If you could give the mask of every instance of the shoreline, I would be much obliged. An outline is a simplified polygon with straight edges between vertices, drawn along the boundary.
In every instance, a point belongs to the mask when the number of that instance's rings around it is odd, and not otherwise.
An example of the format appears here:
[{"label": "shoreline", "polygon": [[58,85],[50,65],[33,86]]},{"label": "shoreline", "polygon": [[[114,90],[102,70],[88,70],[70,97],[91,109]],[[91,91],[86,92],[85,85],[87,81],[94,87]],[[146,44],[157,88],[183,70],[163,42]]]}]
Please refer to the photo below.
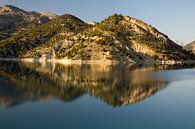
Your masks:
[{"label": "shoreline", "polygon": [[171,60],[163,61],[144,61],[140,63],[132,62],[120,62],[116,60],[77,60],[61,59],[53,59],[37,58],[0,58],[0,61],[7,61],[22,62],[41,63],[46,62],[51,63],[68,64],[152,64],[150,65],[154,64],[165,65],[184,64],[195,64],[195,60],[178,61]]},{"label": "shoreline", "polygon": [[[9,61],[20,62],[24,62],[37,63],[35,62],[39,63],[43,63],[45,62],[52,63],[67,64],[117,64],[121,63],[119,61],[111,60],[75,60],[59,59],[50,59],[34,58],[0,58],[0,61]],[[132,63],[128,63],[130,64],[134,64],[133,61]]]}]

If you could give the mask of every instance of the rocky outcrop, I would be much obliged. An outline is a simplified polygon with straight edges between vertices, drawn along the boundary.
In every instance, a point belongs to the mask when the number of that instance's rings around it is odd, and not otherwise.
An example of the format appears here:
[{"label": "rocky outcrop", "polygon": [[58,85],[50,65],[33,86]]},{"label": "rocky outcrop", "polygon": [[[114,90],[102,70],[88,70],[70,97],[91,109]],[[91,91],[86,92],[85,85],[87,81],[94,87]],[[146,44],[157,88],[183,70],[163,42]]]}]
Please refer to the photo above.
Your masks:
[{"label": "rocky outcrop", "polygon": [[51,20],[56,17],[57,17],[57,15],[51,12],[42,12],[40,13],[43,17],[44,16],[48,18]]},{"label": "rocky outcrop", "polygon": [[165,40],[168,38],[167,36],[160,32],[155,28],[150,25],[147,24],[142,21],[135,18],[132,18],[128,16],[126,16],[124,17],[127,22],[131,23],[131,26],[134,30],[135,31],[140,34],[145,34],[143,33],[148,32],[158,38],[161,38]]}]

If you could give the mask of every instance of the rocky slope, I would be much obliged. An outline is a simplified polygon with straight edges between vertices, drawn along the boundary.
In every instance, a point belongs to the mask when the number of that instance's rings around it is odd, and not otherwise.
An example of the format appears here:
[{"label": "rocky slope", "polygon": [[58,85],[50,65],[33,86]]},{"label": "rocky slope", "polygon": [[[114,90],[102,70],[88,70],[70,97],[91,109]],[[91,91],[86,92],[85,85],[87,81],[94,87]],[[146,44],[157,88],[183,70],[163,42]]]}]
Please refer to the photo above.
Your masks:
[{"label": "rocky slope", "polygon": [[[169,37],[160,32],[155,28],[147,24],[142,21],[128,16],[124,16],[119,14],[115,14],[102,21],[98,23],[93,24],[88,24],[79,19],[74,16],[66,14],[55,18],[50,21],[50,22],[25,30],[5,39],[2,35],[1,38],[5,40],[0,41],[0,57],[5,57],[12,58],[16,57],[23,58],[54,58],[59,59],[95,61],[109,61],[126,62],[130,63],[135,62],[139,63],[146,62],[168,60],[174,60],[178,61],[189,60],[195,59],[195,56],[189,52],[188,52],[168,38]],[[20,9],[19,12],[23,12]]]},{"label": "rocky slope", "polygon": [[184,46],[184,49],[188,51],[193,52],[195,55],[195,41],[192,41],[192,42]]},{"label": "rocky slope", "polygon": [[69,38],[68,40],[64,40],[64,44],[71,42],[73,42],[73,45],[67,47],[67,45],[56,50],[56,54],[58,58],[76,59],[89,60],[116,60],[120,62],[138,62],[158,60],[183,60],[194,59],[194,56],[182,49],[182,47],[178,45],[171,40],[166,36],[153,27],[137,19],[126,16],[118,15],[119,14],[114,14],[103,21],[80,33],[74,36]]},{"label": "rocky slope", "polygon": [[0,57],[5,57],[10,58],[19,57],[24,58],[40,57],[48,53],[55,47],[58,45],[58,41],[64,39],[65,37],[69,37],[74,35],[79,31],[80,31],[85,28],[87,28],[88,25],[79,19],[71,15],[65,14],[65,15],[58,17],[57,17],[45,24],[39,25],[38,26],[31,29],[25,30],[7,39],[0,42]]},{"label": "rocky slope", "polygon": [[6,6],[0,7],[0,32],[8,33],[8,34],[22,30],[23,30],[29,27],[36,26],[38,24],[46,23],[47,22],[53,18],[57,16],[56,15],[51,13],[40,13],[32,11],[26,11],[21,9],[14,6],[8,5],[4,5]]}]

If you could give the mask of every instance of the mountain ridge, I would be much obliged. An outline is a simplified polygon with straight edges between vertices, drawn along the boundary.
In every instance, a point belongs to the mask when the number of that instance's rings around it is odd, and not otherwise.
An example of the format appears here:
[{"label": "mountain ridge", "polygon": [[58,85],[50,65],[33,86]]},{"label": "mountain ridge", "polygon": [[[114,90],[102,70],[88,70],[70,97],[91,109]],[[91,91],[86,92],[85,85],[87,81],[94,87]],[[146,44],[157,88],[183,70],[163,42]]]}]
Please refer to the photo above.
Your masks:
[{"label": "mountain ridge", "polygon": [[177,61],[194,60],[195,56],[191,53],[185,50],[174,42],[167,36],[154,27],[138,19],[127,16],[123,16],[122,14],[114,14],[110,16],[104,20],[97,23],[91,24],[86,23],[80,19],[70,14],[66,14],[61,16],[57,16],[53,18],[49,21],[18,33],[8,38],[0,34],[3,40],[0,40],[0,58],[30,58],[53,59],[78,60],[85,61],[113,61],[131,63],[153,62],[158,61],[170,61],[168,60]]},{"label": "mountain ridge", "polygon": [[41,24],[46,23],[52,19],[57,16],[57,15],[49,13],[41,13],[33,11],[26,11],[17,7],[10,5],[6,5],[2,7],[0,7],[0,32],[5,32],[3,33],[11,34],[27,28],[33,27],[39,24]]}]

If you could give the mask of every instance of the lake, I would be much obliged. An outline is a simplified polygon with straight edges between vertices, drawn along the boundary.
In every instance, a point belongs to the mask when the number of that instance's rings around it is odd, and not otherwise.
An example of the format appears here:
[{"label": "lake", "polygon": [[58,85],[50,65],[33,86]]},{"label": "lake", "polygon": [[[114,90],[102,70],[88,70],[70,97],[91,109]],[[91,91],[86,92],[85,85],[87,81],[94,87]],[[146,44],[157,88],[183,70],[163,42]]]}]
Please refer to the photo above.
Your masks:
[{"label": "lake", "polygon": [[100,64],[86,65],[64,65],[48,63],[28,63],[6,62],[0,62],[0,129],[131,129],[195,129],[195,65],[160,65],[148,66],[108,65]]}]

